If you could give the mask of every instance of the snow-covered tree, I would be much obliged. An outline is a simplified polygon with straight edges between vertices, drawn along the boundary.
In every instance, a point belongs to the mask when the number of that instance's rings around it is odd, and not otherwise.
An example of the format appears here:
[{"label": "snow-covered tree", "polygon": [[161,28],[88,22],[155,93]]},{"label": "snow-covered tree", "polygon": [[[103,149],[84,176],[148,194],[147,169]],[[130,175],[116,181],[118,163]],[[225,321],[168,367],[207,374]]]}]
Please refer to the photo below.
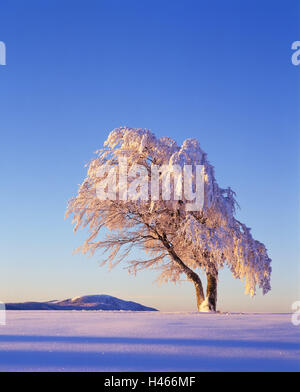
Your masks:
[{"label": "snow-covered tree", "polygon": [[[236,219],[235,214],[236,201],[234,191],[220,188],[215,179],[213,166],[209,162],[205,153],[196,139],[188,139],[179,147],[174,140],[165,137],[158,139],[150,131],[142,129],[133,129],[124,127],[111,131],[104,148],[97,151],[97,157],[90,162],[87,176],[80,187],[77,196],[69,201],[66,216],[73,215],[74,231],[81,227],[87,227],[91,234],[78,250],[92,255],[98,248],[108,252],[108,256],[103,262],[111,267],[120,262],[126,262],[130,272],[136,273],[139,269],[150,268],[160,270],[158,282],[178,282],[183,275],[195,285],[198,311],[216,311],[218,271],[227,264],[235,278],[244,279],[246,294],[255,295],[257,285],[261,288],[264,294],[270,290],[271,261],[263,244],[253,239],[250,229]],[[196,188],[197,174],[195,168],[202,166],[203,194],[201,208],[190,208],[191,200],[185,191],[189,186],[191,191]],[[163,197],[164,190],[162,184],[154,189],[151,182],[155,176],[162,181],[168,178],[170,187],[169,198]],[[136,260],[129,257],[133,247],[143,250],[141,259]],[[207,275],[207,289],[205,295],[199,274],[201,270]],[[189,168],[188,175],[189,181],[174,172],[174,168],[183,173]],[[126,183],[122,179],[124,174],[128,175]]]}]

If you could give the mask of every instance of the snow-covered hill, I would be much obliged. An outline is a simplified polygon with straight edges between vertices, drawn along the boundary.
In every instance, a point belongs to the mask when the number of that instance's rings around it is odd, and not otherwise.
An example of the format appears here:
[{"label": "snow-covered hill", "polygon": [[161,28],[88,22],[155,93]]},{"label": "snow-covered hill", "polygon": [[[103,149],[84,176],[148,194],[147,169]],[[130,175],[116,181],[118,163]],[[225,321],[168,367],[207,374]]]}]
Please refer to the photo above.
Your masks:
[{"label": "snow-covered hill", "polygon": [[155,311],[158,309],[147,307],[135,302],[122,300],[118,298],[112,296],[106,295],[89,295],[87,296],[77,297],[60,301],[36,302],[14,303],[10,303],[6,304],[6,309],[9,310],[97,310],[138,311]]}]

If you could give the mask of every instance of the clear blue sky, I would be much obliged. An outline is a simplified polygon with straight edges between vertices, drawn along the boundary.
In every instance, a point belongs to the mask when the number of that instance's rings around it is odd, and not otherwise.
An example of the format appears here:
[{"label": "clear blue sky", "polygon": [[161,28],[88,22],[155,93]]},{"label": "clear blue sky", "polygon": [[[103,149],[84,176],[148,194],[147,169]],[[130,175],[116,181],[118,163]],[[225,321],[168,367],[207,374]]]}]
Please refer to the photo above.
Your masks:
[{"label": "clear blue sky", "polygon": [[231,186],[236,192],[241,209],[237,216],[253,229],[253,236],[266,244],[273,262],[272,292],[264,297],[259,295],[253,300],[244,295],[242,283],[233,279],[228,271],[221,272],[219,292],[219,309],[235,311],[290,311],[291,303],[300,299],[299,284],[299,140],[300,68],[291,64],[291,43],[300,39],[300,15],[297,1],[271,0],[185,1],[45,0],[2,0],[0,7],[0,39],[7,45],[7,66],[0,66],[0,119],[1,221],[0,232],[1,244],[0,301],[7,301],[56,299],[88,294],[104,293],[138,301],[165,310],[196,310],[192,283],[157,287],[153,282],[156,274],[146,270],[133,278],[120,266],[111,272],[99,267],[100,255],[91,258],[71,253],[84,239],[84,233],[74,236],[70,220],[63,221],[67,200],[74,195],[85,174],[84,166],[103,143],[111,129],[124,125],[151,129],[159,136],[169,136],[181,142],[188,137],[197,137],[216,169],[216,177],[221,186]]}]

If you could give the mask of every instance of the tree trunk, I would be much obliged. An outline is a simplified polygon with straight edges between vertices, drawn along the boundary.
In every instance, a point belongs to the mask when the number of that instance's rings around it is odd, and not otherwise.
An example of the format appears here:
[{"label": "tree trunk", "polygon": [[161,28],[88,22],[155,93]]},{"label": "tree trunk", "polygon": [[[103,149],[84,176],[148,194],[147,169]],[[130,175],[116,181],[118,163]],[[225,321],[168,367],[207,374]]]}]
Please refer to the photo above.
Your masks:
[{"label": "tree trunk", "polygon": [[210,311],[204,307],[203,309],[203,305],[206,301],[204,295],[203,286],[200,278],[196,273],[183,263],[183,262],[178,256],[174,250],[167,241],[167,240],[161,237],[160,238],[167,250],[173,261],[181,270],[187,276],[188,280],[192,281],[194,285],[196,291],[197,307],[199,312],[205,311],[204,312]]},{"label": "tree trunk", "polygon": [[196,276],[197,277],[189,278],[194,284],[196,292],[197,308],[200,313],[201,311],[201,306],[205,300],[204,295],[204,293],[202,283],[198,275],[195,274]]},{"label": "tree trunk", "polygon": [[216,311],[217,299],[217,285],[218,275],[212,275],[211,273],[207,273],[207,286],[206,299],[208,307],[210,311]]},{"label": "tree trunk", "polygon": [[200,277],[196,273],[183,263],[183,262],[177,255],[173,248],[166,244],[166,247],[172,259],[175,263],[186,275],[188,279],[193,282],[196,291],[197,307],[199,312],[216,312],[217,296],[217,282],[218,276],[217,271],[215,275],[207,272],[207,287],[206,298],[204,297],[204,293],[202,283]]}]

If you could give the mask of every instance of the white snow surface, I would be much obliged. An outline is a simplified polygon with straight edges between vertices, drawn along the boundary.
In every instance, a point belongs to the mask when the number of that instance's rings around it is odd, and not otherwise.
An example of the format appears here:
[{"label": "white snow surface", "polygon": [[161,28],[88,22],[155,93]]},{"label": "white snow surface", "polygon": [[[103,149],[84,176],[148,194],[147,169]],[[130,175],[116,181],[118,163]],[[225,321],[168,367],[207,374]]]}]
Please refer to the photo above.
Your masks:
[{"label": "white snow surface", "polygon": [[300,371],[300,327],[295,327],[291,322],[291,314],[212,314],[184,313],[97,311],[63,311],[7,311],[7,326],[0,326],[0,371],[151,371]]}]

